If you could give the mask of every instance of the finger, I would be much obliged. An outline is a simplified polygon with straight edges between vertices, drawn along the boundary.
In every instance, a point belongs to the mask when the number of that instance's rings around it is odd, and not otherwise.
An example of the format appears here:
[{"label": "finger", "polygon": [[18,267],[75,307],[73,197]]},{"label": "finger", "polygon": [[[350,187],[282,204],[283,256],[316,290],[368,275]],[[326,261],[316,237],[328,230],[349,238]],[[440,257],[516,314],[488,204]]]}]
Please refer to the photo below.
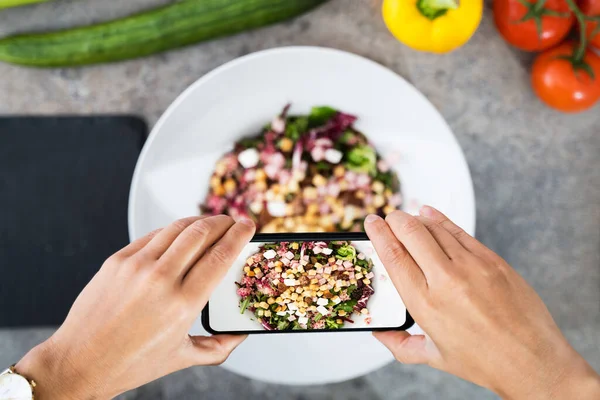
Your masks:
[{"label": "finger", "polygon": [[223,363],[228,358],[232,351],[246,339],[247,335],[217,335],[213,336],[189,336],[192,347],[192,351],[187,354],[190,365],[218,365]]},{"label": "finger", "polygon": [[386,221],[397,238],[404,246],[415,261],[423,271],[426,277],[434,276],[439,269],[448,263],[449,259],[442,249],[424,225],[415,217],[401,211],[395,211],[386,216]]},{"label": "finger", "polygon": [[234,221],[231,217],[223,215],[218,215],[195,221],[191,224],[175,239],[171,245],[160,258],[160,262],[157,268],[163,268],[175,276],[179,276],[183,277],[187,272],[205,252],[211,246],[221,238],[234,223]]},{"label": "finger", "polygon": [[423,335],[412,335],[405,331],[385,331],[381,332],[373,332],[374,337],[380,341],[385,346],[386,346],[398,361],[404,364],[428,364],[430,361],[430,356],[427,350],[427,338]]},{"label": "finger", "polygon": [[421,303],[421,300],[427,289],[427,284],[426,279],[422,271],[401,243],[399,242],[383,219],[376,215],[369,215],[365,220],[365,229],[377,253],[405,304],[412,309],[412,305]]},{"label": "finger", "polygon": [[121,257],[125,258],[130,257],[135,254],[147,245],[158,233],[162,231],[163,228],[160,228],[153,231],[142,237],[135,240],[125,247],[117,252],[114,256]]},{"label": "finger", "polygon": [[255,231],[255,225],[250,219],[244,219],[237,222],[224,234],[222,238],[209,249],[205,253],[195,264],[184,278],[183,285],[183,290],[187,292],[189,297],[195,302],[200,310],[206,303],[210,295],[214,289],[223,278],[244,247],[248,244]]},{"label": "finger", "polygon": [[190,225],[196,221],[205,218],[205,216],[194,216],[196,217],[191,217],[180,219],[163,228],[162,231],[155,235],[145,247],[139,251],[140,255],[157,260],[160,258],[178,236]]},{"label": "finger", "polygon": [[495,260],[499,257],[491,250],[463,230],[442,213],[436,209],[430,206],[425,206],[420,209],[420,214],[434,221],[446,230],[466,249],[474,254],[487,259]]},{"label": "finger", "polygon": [[431,219],[423,216],[418,216],[417,219],[425,226],[449,259],[455,259],[469,252],[451,235],[451,234],[438,223]]}]

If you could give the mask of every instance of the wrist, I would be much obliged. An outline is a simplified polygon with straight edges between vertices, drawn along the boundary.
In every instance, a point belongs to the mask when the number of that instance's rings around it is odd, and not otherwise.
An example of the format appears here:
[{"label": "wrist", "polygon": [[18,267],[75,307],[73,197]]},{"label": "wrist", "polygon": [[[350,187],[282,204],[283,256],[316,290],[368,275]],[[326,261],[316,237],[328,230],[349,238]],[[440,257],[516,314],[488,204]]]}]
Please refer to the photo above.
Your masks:
[{"label": "wrist", "polygon": [[83,376],[74,364],[53,342],[52,337],[45,342],[42,343],[31,350],[16,364],[15,368],[17,372],[30,380],[32,379],[36,381],[35,396],[35,400],[50,400],[54,399],[69,400],[83,400],[100,399],[95,395],[91,385],[83,378]]},{"label": "wrist", "polygon": [[[600,377],[583,358],[575,350],[568,346],[569,352],[565,351],[561,356],[549,361],[542,362],[541,360],[531,365],[531,373],[522,372],[523,380],[518,383],[514,382],[500,390],[493,390],[502,398],[508,400],[525,400],[574,399],[600,399]],[[567,348],[559,350],[560,353]]]}]

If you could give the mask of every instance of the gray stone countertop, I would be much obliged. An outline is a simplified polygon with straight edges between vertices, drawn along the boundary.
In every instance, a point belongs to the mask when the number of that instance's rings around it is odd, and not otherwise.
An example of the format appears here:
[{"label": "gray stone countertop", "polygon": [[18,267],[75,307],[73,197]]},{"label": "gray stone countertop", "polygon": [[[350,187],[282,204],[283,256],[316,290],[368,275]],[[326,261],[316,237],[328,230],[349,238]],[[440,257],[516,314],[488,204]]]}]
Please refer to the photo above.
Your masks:
[{"label": "gray stone countertop", "polygon": [[[32,69],[0,64],[0,114],[64,114],[129,113],[143,116],[151,126],[181,91],[208,71],[236,57],[267,48],[291,45],[319,45],[350,51],[372,59],[396,71],[426,95],[447,120],[466,154],[474,181],[477,205],[477,237],[511,263],[538,291],[568,340],[600,372],[600,187],[600,106],[578,115],[566,115],[551,110],[540,103],[530,89],[528,69],[532,58],[508,47],[496,32],[488,3],[480,29],[466,46],[448,55],[434,55],[415,52],[392,39],[380,18],[380,0],[333,0],[321,8],[290,22],[142,59],[115,64],[73,69]],[[125,395],[122,399],[233,399],[243,395],[248,399],[490,399],[496,397],[483,389],[427,367],[393,364],[362,378],[341,384],[303,388],[272,385],[247,380],[219,368],[196,368],[176,373]],[[110,19],[166,2],[155,0],[105,1],[99,0],[58,0],[51,3],[0,12],[0,36],[16,32],[64,27]],[[52,329],[0,330],[0,365],[7,365],[18,359],[28,349],[51,334]]]}]

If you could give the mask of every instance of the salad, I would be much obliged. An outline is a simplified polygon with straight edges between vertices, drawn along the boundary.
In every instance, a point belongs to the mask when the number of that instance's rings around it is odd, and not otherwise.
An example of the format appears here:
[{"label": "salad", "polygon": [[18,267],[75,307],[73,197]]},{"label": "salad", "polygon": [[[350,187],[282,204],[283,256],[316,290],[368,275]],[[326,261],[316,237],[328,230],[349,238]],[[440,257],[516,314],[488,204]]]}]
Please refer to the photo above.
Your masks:
[{"label": "salad", "polygon": [[268,330],[339,329],[348,323],[354,323],[353,316],[361,314],[368,325],[371,321],[367,304],[374,291],[372,284],[373,276],[373,262],[360,252],[348,241],[306,242],[283,242],[262,244],[257,252],[246,260],[241,281],[237,283],[237,293],[240,297],[240,313],[251,311],[264,328]]},{"label": "salad", "polygon": [[304,232],[363,231],[363,218],[370,213],[384,216],[399,208],[402,203],[399,180],[386,161],[380,157],[364,135],[355,129],[353,125],[357,118],[329,107],[314,107],[309,115],[288,116],[289,104],[256,136],[243,139],[236,143],[233,150],[219,160],[210,181],[210,190],[201,208],[202,213],[211,215],[226,214],[236,219],[246,217],[253,219],[261,232]]}]

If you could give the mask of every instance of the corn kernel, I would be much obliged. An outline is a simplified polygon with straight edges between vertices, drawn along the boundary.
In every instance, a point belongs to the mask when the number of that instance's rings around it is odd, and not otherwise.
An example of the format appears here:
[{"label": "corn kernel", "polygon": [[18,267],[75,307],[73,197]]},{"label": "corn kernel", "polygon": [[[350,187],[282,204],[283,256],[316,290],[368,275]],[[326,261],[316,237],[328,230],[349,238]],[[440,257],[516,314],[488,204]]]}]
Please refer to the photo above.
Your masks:
[{"label": "corn kernel", "polygon": [[298,311],[303,314],[307,313],[306,312],[306,308],[301,307],[300,306]]},{"label": "corn kernel", "polygon": [[343,324],[343,320],[341,319],[336,319],[336,323],[339,324]]},{"label": "corn kernel", "polygon": [[364,199],[366,195],[366,193],[362,190],[357,190],[355,193],[356,198],[360,199]]},{"label": "corn kernel", "polygon": [[385,188],[384,184],[380,181],[374,181],[371,186],[374,192],[378,194],[380,194],[384,192]]},{"label": "corn kernel", "polygon": [[317,308],[316,306],[312,305],[309,307],[309,310],[315,312]]},{"label": "corn kernel", "polygon": [[366,278],[364,280],[363,278],[363,282],[365,285],[369,285],[371,283],[370,279]]},{"label": "corn kernel", "polygon": [[225,188],[222,186],[218,186],[214,188],[213,189],[213,194],[220,197],[225,195],[226,193]]},{"label": "corn kernel", "polygon": [[260,307],[264,309],[268,309],[269,307],[268,303],[266,302],[261,302],[259,305]]},{"label": "corn kernel", "polygon": [[266,178],[266,174],[263,169],[259,169],[261,168],[257,169],[256,170],[255,174],[255,178],[258,182],[258,180],[265,180]]},{"label": "corn kernel", "polygon": [[293,249],[297,249],[299,248],[299,244],[296,242],[294,242],[289,246]]},{"label": "corn kernel", "polygon": [[277,266],[273,269],[277,272],[280,273],[282,272],[282,268],[278,266]]},{"label": "corn kernel", "polygon": [[383,207],[385,203],[385,198],[381,195],[375,195],[373,199],[373,206],[377,208]]},{"label": "corn kernel", "polygon": [[219,186],[221,186],[221,178],[213,175],[211,178],[210,182],[210,186],[213,188],[215,188]]},{"label": "corn kernel", "polygon": [[316,270],[312,269],[308,271],[308,275],[311,276],[315,276],[317,274]]},{"label": "corn kernel", "polygon": [[319,288],[320,291],[327,291],[328,289],[328,285],[324,284],[325,285],[321,285]]},{"label": "corn kernel", "polygon": [[365,276],[361,273],[357,273],[356,275],[355,273],[355,278],[357,279],[361,279]]},{"label": "corn kernel", "polygon": [[258,274],[262,272],[260,268],[256,267],[255,269],[254,267],[254,273],[257,274]]},{"label": "corn kernel", "polygon": [[318,193],[316,188],[311,186],[307,186],[309,187],[305,187],[303,191],[303,195],[304,199],[309,200],[314,200],[318,197]]},{"label": "corn kernel", "polygon": [[335,257],[331,257],[328,259],[328,263],[333,264],[336,262],[336,258]]},{"label": "corn kernel", "polygon": [[234,192],[237,186],[235,180],[231,178],[229,178],[224,182],[223,186],[226,192],[229,193]]},{"label": "corn kernel", "polygon": [[319,212],[319,208],[318,204],[314,203],[312,203],[308,205],[306,209],[306,215],[309,216],[313,216]]},{"label": "corn kernel", "polygon": [[316,296],[319,297],[321,297],[323,294],[324,293],[320,290],[316,292]]},{"label": "corn kernel", "polygon": [[347,315],[345,311],[343,310],[339,310],[338,313],[339,316],[343,316]]},{"label": "corn kernel", "polygon": [[311,282],[311,286],[318,283],[319,280],[315,278],[311,279],[310,284]]},{"label": "corn kernel", "polygon": [[286,137],[283,137],[279,142],[279,148],[284,152],[291,152],[294,144],[292,140]]},{"label": "corn kernel", "polygon": [[361,314],[368,314],[369,312],[367,308],[363,308],[361,311]]},{"label": "corn kernel", "polygon": [[357,280],[355,279],[350,279],[350,281],[349,281],[351,285],[355,285],[357,284]]},{"label": "corn kernel", "polygon": [[258,191],[263,192],[267,189],[267,183],[264,181],[263,180],[259,181],[257,180],[254,184],[254,186]]},{"label": "corn kernel", "polygon": [[327,185],[327,179],[321,175],[320,174],[316,174],[313,178],[312,181],[313,185],[318,187],[319,186],[324,186],[326,183]]},{"label": "corn kernel", "polygon": [[339,177],[343,177],[345,175],[345,171],[346,172],[344,167],[340,165],[339,165],[335,167],[333,172],[335,176],[339,178]]},{"label": "corn kernel", "polygon": [[383,209],[383,212],[387,215],[395,211],[396,209],[396,208],[390,205],[386,205]]},{"label": "corn kernel", "polygon": [[245,268],[244,266],[244,272],[246,272],[246,273],[250,272],[250,267],[246,266]]},{"label": "corn kernel", "polygon": [[256,276],[254,275],[256,274],[252,271],[248,271],[247,274],[247,276],[252,277]]},{"label": "corn kernel", "polygon": [[270,296],[267,300],[267,303],[270,305],[275,303],[275,299],[271,297]]},{"label": "corn kernel", "polygon": [[270,310],[266,310],[265,312],[264,310],[264,315],[265,317],[269,317],[271,316],[271,312]]},{"label": "corn kernel", "polygon": [[259,316],[263,316],[264,312],[262,309],[258,309],[257,311],[257,315]]},{"label": "corn kernel", "polygon": [[298,295],[297,293],[293,293],[291,296],[291,298],[294,302],[295,301],[298,299]]}]

